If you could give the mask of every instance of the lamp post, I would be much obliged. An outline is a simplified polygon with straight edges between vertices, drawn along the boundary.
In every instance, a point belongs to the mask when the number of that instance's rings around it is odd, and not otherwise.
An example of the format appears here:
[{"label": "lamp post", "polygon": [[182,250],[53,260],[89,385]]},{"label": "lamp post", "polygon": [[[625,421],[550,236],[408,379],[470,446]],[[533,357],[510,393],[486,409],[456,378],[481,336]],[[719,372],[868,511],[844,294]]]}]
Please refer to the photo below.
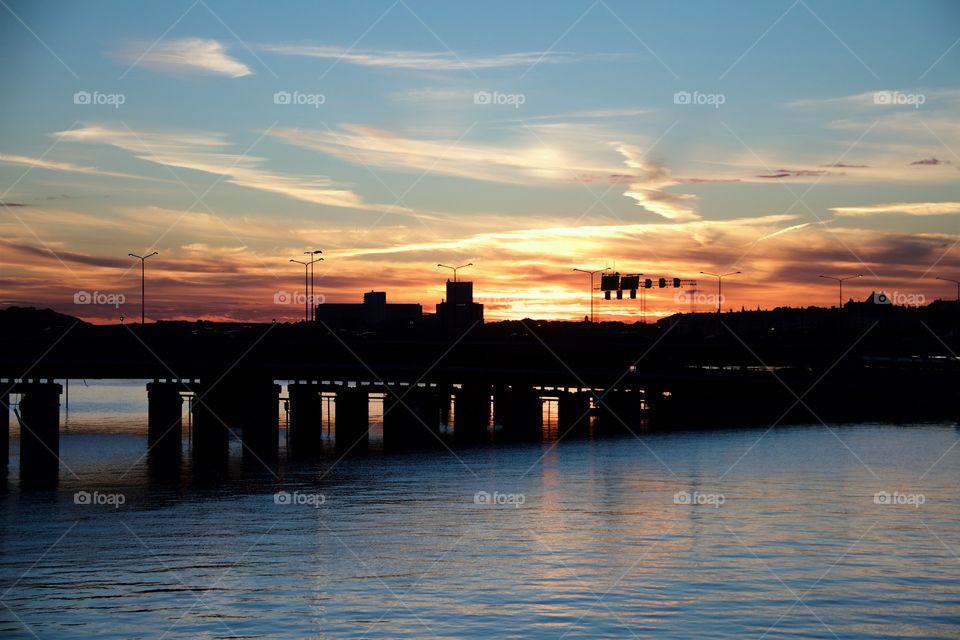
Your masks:
[{"label": "lamp post", "polygon": [[312,263],[311,261],[303,261],[292,259],[290,259],[290,262],[300,264],[304,266],[305,270],[304,283],[305,281],[305,322],[309,320],[309,296],[306,294],[309,290],[309,268]]},{"label": "lamp post", "polygon": [[842,313],[843,305],[843,295],[842,290],[843,282],[847,280],[854,279],[862,277],[862,274],[858,274],[854,275],[840,278],[831,276],[821,275],[818,277],[822,278],[835,281],[839,284],[839,308]]},{"label": "lamp post", "polygon": [[466,267],[473,266],[473,263],[466,263],[468,264],[460,265],[455,267],[441,264],[437,264],[437,266],[453,270],[453,281],[457,283],[457,272],[458,270]]},{"label": "lamp post", "polygon": [[960,302],[960,280],[953,279],[940,277],[936,277],[935,279],[940,280],[951,282],[956,284],[957,288],[957,301]]},{"label": "lamp post", "polygon": [[157,252],[153,252],[147,255],[141,256],[133,253],[129,253],[128,256],[136,258],[141,261],[141,325],[145,324],[145,260],[151,257],[159,254]]},{"label": "lamp post", "polygon": [[722,294],[722,278],[733,275],[741,274],[741,271],[736,271],[723,274],[717,274],[701,271],[700,274],[706,275],[717,278],[718,284],[717,314],[721,314]]},{"label": "lamp post", "polygon": [[[310,261],[310,301],[312,305],[311,319],[315,319],[315,301],[314,278],[314,272],[313,263],[317,261],[323,261],[322,257]],[[305,255],[313,256],[322,253],[322,250],[304,251]]]},{"label": "lamp post", "polygon": [[574,271],[590,275],[590,321],[591,323],[595,322],[594,305],[594,300],[595,296],[594,291],[594,278],[595,274],[604,272],[610,269],[610,267],[606,267],[602,269],[588,270],[573,268]]}]

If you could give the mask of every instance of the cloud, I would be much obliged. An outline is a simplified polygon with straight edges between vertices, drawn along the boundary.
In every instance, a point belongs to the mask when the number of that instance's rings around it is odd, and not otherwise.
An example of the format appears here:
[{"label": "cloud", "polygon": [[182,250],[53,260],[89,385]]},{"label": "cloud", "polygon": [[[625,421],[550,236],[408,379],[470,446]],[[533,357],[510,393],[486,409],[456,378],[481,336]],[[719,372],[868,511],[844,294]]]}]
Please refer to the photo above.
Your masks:
[{"label": "cloud", "polygon": [[137,158],[170,167],[183,168],[227,177],[227,182],[235,185],[279,194],[302,201],[331,206],[356,209],[367,207],[358,195],[323,176],[285,175],[262,169],[263,158],[229,152],[229,144],[220,133],[134,132],[130,130],[95,124],[53,134],[65,141],[111,145],[134,154]]},{"label": "cloud", "polygon": [[759,174],[754,177],[765,179],[777,179],[799,177],[817,177],[827,175],[838,175],[827,171],[821,170],[804,170],[778,169],[769,174]]},{"label": "cloud", "polygon": [[932,156],[931,158],[926,158],[914,161],[909,163],[910,166],[919,166],[917,165],[934,166],[947,164],[951,164],[950,161],[945,160],[941,160]]},{"label": "cloud", "polygon": [[0,201],[0,206],[5,207],[28,207],[32,205],[16,202],[4,202]]},{"label": "cloud", "polygon": [[[543,125],[520,142],[473,144],[457,140],[435,140],[411,138],[375,128],[344,124],[340,132],[293,129],[275,129],[272,135],[291,144],[333,155],[349,162],[369,166],[452,176],[467,179],[518,185],[587,183],[603,180],[611,184],[629,184],[625,194],[647,210],[671,220],[689,220],[698,218],[692,208],[693,195],[670,193],[665,189],[680,184],[663,166],[644,158],[640,149],[627,144],[593,138],[594,129],[572,129],[568,126]],[[620,153],[628,167],[639,171],[627,173],[611,157],[611,149]]]},{"label": "cloud", "polygon": [[840,162],[833,163],[825,164],[818,165],[822,167],[841,168],[869,168],[869,165],[863,164],[852,164]]},{"label": "cloud", "polygon": [[955,214],[960,213],[960,202],[921,202],[909,203],[893,203],[831,208],[830,210],[838,216],[853,217],[861,217],[879,214],[898,214],[914,216],[930,216]]},{"label": "cloud", "polygon": [[152,43],[141,41],[128,43],[112,56],[133,67],[140,66],[160,72],[214,75],[221,75],[235,78],[252,75],[253,71],[245,64],[229,56],[226,47],[217,40],[197,38],[182,38]]},{"label": "cloud", "polygon": [[530,66],[537,64],[558,64],[575,62],[586,59],[610,59],[612,55],[579,55],[567,52],[523,52],[484,56],[461,55],[447,51],[442,52],[355,49],[336,46],[321,46],[302,44],[263,44],[255,46],[258,50],[276,54],[314,58],[370,67],[414,69],[432,71],[468,70]]},{"label": "cloud", "polygon": [[125,173],[102,170],[95,167],[79,165],[73,163],[48,160],[43,158],[33,158],[20,155],[0,154],[0,163],[29,167],[38,169],[68,172],[102,176],[128,178],[142,180],[156,181],[156,178],[145,177]]},{"label": "cloud", "polygon": [[693,202],[697,197],[690,194],[678,194],[666,191],[667,188],[680,184],[680,181],[670,177],[669,171],[663,166],[646,160],[641,150],[631,145],[621,144],[616,148],[625,158],[624,164],[640,171],[640,177],[635,181],[630,183],[629,188],[623,195],[636,200],[638,205],[651,212],[673,221],[686,221],[695,220],[700,217],[694,212]]},{"label": "cloud", "polygon": [[842,96],[822,97],[798,100],[787,103],[787,107],[804,109],[831,108],[858,109],[873,109],[895,107],[904,107],[915,108],[917,99],[921,96],[925,108],[930,108],[932,101],[953,102],[960,101],[960,89],[921,89],[913,88],[901,90],[877,90]]}]

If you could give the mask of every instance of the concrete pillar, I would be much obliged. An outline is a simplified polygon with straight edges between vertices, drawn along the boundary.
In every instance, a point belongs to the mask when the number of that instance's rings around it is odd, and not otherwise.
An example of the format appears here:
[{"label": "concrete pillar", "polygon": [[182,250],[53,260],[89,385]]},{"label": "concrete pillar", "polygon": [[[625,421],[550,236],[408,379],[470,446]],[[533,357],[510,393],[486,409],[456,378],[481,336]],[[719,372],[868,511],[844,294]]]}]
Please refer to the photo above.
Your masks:
[{"label": "concrete pillar", "polygon": [[459,441],[474,441],[486,438],[490,420],[491,398],[491,390],[489,385],[468,383],[456,390],[454,402],[454,428],[455,438]]},{"label": "concrete pillar", "polygon": [[[0,472],[4,472],[8,468],[9,462],[9,426],[10,422],[9,418],[10,414],[9,407],[9,393],[4,389],[0,391],[0,466]],[[0,382],[0,385],[9,386],[7,383]]]},{"label": "concrete pillar", "polygon": [[369,403],[368,392],[366,388],[343,388],[336,391],[335,404],[335,448],[340,451],[361,451],[367,448],[369,437]]},{"label": "concrete pillar", "polygon": [[212,387],[200,386],[196,388],[197,394],[193,402],[192,445],[194,456],[216,458],[225,457],[229,448],[230,433],[237,428],[230,403],[239,401],[237,397],[230,394],[221,383]]},{"label": "concrete pillar", "polygon": [[180,393],[182,387],[181,383],[169,382],[163,383],[156,381],[146,384],[148,399],[148,444],[151,454],[162,456],[180,454],[182,443],[182,411],[183,399]]},{"label": "concrete pillar", "polygon": [[590,429],[590,399],[592,394],[588,392],[560,392],[558,399],[558,430],[560,436],[569,435],[589,435]]},{"label": "concrete pillar", "polygon": [[396,386],[387,391],[384,402],[384,413],[383,424],[384,442],[386,446],[431,446],[439,443],[440,408],[436,390],[429,387],[402,387]]},{"label": "concrete pillar", "polygon": [[59,473],[59,411],[62,388],[61,384],[36,382],[17,385],[18,392],[23,393],[19,406],[21,422],[20,456],[21,476],[24,484],[50,486],[56,485]]},{"label": "concrete pillar", "polygon": [[281,387],[270,380],[246,380],[237,389],[243,393],[235,401],[241,404],[243,412],[240,422],[242,431],[243,455],[266,462],[276,460],[279,452],[279,398]]},{"label": "concrete pillar", "polygon": [[598,422],[599,429],[605,433],[624,433],[637,432],[643,428],[642,421],[643,417],[642,404],[645,395],[636,390],[609,390],[605,392],[597,392],[602,399],[599,403],[599,412],[600,418]]},{"label": "concrete pillar", "polygon": [[502,422],[504,437],[511,439],[538,439],[542,437],[543,423],[542,415],[543,403],[537,392],[526,386],[515,385],[511,387],[500,389],[495,398],[495,410]]},{"label": "concrete pillar", "polygon": [[288,389],[290,408],[290,417],[289,432],[291,452],[297,455],[309,455],[319,452],[322,446],[322,410],[323,402],[320,385],[314,384],[289,384]]}]

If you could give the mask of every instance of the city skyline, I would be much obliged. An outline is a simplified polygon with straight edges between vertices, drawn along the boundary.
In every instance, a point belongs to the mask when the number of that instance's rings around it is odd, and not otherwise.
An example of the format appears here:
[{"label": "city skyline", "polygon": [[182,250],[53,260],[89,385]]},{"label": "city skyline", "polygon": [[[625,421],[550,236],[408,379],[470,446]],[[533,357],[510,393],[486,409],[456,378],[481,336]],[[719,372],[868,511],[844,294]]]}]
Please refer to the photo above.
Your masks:
[{"label": "city skyline", "polygon": [[[876,3],[868,22],[856,6],[817,2],[746,3],[734,14],[717,5],[645,6],[610,1],[554,3],[549,11],[504,5],[454,9],[407,0],[366,5],[292,5],[274,9],[266,21],[247,3],[198,2],[134,8],[118,2],[90,6],[9,2],[3,8],[4,97],[0,170],[3,240],[2,305],[40,306],[99,322],[118,322],[120,309],[109,304],[74,305],[77,291],[124,294],[126,317],[139,316],[140,263],[126,254],[160,252],[147,265],[147,319],[299,320],[303,304],[276,304],[276,292],[299,292],[303,274],[289,260],[322,248],[325,261],[316,264],[316,293],[328,302],[350,302],[369,289],[386,290],[392,302],[433,304],[442,298],[447,264],[477,263],[468,270],[488,319],[579,319],[590,312],[582,268],[695,279],[706,297],[716,292],[711,273],[743,272],[730,280],[726,307],[835,306],[838,290],[819,276],[864,275],[844,288],[845,298],[862,300],[873,290],[932,300],[954,298],[954,286],[935,277],[959,278],[960,164],[960,48],[955,27],[960,8],[950,2]],[[649,318],[691,309],[669,288],[648,297]],[[600,303],[601,319],[640,320],[640,300]]]}]

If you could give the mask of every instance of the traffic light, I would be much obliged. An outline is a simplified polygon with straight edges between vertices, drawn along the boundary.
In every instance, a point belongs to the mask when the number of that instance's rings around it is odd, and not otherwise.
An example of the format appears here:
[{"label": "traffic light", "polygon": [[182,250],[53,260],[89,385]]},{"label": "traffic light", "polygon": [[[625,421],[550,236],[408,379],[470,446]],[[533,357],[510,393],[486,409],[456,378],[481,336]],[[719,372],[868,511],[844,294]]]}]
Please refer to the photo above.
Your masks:
[{"label": "traffic light", "polygon": [[623,296],[623,291],[622,289],[618,289],[616,292],[616,296],[618,300],[622,300]]},{"label": "traffic light", "polygon": [[681,284],[680,278],[673,278],[673,288],[678,288],[682,285]]},{"label": "traffic light", "polygon": [[644,288],[648,289],[652,287],[652,280],[648,278],[644,280]]},{"label": "traffic light", "polygon": [[665,288],[666,286],[666,278],[659,278],[658,284],[659,288]]}]

